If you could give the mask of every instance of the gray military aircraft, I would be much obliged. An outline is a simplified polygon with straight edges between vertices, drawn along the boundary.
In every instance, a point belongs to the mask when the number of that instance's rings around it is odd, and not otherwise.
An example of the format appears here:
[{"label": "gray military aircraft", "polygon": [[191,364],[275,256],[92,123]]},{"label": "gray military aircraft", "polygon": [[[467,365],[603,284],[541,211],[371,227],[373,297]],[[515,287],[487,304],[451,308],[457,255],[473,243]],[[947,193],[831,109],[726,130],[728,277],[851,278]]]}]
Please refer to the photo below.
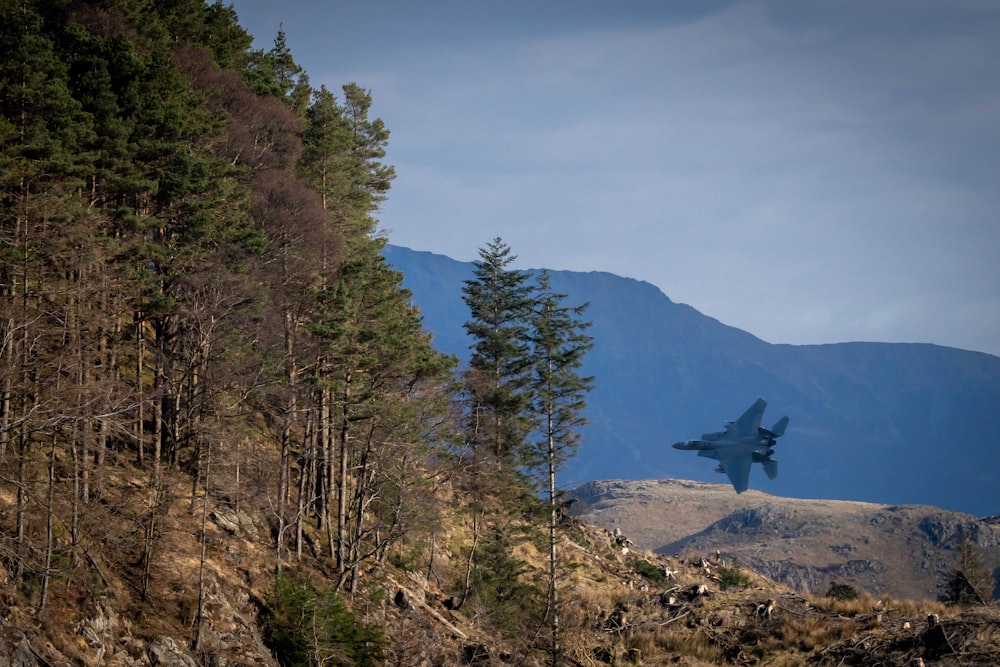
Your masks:
[{"label": "gray military aircraft", "polygon": [[760,426],[767,403],[764,399],[758,399],[738,420],[725,422],[725,431],[703,434],[701,439],[674,443],[673,448],[681,450],[698,450],[698,455],[720,461],[716,471],[727,474],[737,493],[741,493],[748,488],[751,463],[760,463],[770,479],[775,479],[778,471],[777,461],[771,458],[776,439],[784,434],[789,419],[786,415],[769,430]]}]

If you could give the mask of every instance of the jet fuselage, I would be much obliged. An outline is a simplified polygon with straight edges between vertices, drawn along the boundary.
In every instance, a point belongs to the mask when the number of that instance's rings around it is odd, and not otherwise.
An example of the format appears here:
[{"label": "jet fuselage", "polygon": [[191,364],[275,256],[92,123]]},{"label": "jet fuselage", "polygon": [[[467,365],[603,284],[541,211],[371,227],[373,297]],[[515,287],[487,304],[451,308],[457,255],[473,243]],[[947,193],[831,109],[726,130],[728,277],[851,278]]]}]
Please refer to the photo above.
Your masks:
[{"label": "jet fuselage", "polygon": [[767,402],[759,398],[739,420],[726,422],[724,431],[703,434],[700,439],[682,441],[671,445],[675,449],[687,451],[698,451],[699,456],[717,460],[720,464],[717,470],[728,475],[737,493],[741,493],[748,488],[749,471],[751,463],[761,463],[768,477],[774,479],[777,475],[777,461],[771,458],[776,439],[783,435],[789,419],[784,417],[770,429],[759,426]]}]

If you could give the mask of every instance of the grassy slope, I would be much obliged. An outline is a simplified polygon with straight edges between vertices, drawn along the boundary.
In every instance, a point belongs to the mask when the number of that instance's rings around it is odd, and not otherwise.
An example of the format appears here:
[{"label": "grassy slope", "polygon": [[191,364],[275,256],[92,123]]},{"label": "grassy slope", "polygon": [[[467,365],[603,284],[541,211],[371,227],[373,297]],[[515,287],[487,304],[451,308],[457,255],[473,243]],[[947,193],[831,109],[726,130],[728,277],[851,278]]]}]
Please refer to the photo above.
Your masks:
[{"label": "grassy slope", "polygon": [[[959,613],[934,602],[916,603],[869,596],[848,603],[802,595],[750,571],[721,569],[713,554],[690,553],[682,559],[635,548],[604,529],[572,519],[564,522],[561,538],[561,619],[566,665],[634,664],[772,664],[871,664],[874,655],[886,665],[910,665],[917,656],[933,664],[965,664],[1000,664],[1000,609]],[[56,584],[52,602],[41,618],[32,613],[33,601],[18,591],[9,579],[3,584],[0,664],[104,665],[186,664],[185,655],[196,664],[275,664],[262,642],[256,614],[269,589],[274,563],[266,512],[248,501],[238,517],[231,508],[209,505],[206,627],[201,653],[192,651],[198,594],[201,506],[183,495],[188,482],[181,474],[170,480],[174,498],[162,520],[150,599],[141,602],[129,531],[134,530],[141,505],[133,500],[144,488],[138,472],[125,467],[102,486],[101,515],[89,514],[109,534],[122,536],[88,552],[76,566],[91,570],[95,589],[86,593]],[[361,621],[383,626],[389,639],[387,664],[545,664],[545,652],[523,650],[532,637],[501,636],[487,630],[471,609],[448,609],[448,593],[463,576],[470,534],[458,502],[444,522],[432,553],[427,543],[408,545],[415,556],[404,569],[393,565],[393,557],[365,571],[360,592],[348,601]],[[545,574],[545,553],[530,541],[521,541],[511,550],[525,565],[526,579]],[[307,565],[286,565],[322,584],[326,575],[322,561],[306,557]],[[772,619],[755,618],[754,609],[770,598],[777,602]],[[944,631],[928,629],[927,613],[941,614]],[[723,584],[736,571],[738,585],[723,591]]]}]

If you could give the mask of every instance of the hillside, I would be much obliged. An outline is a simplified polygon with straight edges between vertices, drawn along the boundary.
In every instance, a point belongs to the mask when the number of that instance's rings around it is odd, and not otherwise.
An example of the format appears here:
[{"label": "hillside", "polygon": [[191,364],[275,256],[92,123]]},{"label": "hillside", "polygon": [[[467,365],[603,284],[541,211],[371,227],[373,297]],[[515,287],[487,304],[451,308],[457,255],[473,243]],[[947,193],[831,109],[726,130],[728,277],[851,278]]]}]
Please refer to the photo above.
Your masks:
[{"label": "hillside", "polygon": [[[751,487],[782,496],[857,500],[888,504],[925,504],[982,516],[1000,513],[1000,435],[993,424],[1000,409],[1000,357],[924,344],[849,343],[811,346],[773,345],[671,300],[653,285],[607,273],[552,271],[552,284],[574,303],[591,302],[587,315],[596,344],[586,358],[584,371],[596,377],[596,388],[588,397],[589,426],[584,433],[584,442],[565,479],[573,483],[602,479],[650,479],[670,477],[714,482],[721,480],[708,461],[670,448],[669,444],[718,429],[724,420],[737,418],[758,396],[768,400],[767,425],[788,414],[791,425],[775,452],[780,462],[780,477],[770,482],[756,469],[751,476]],[[462,281],[470,276],[471,264],[432,254],[389,245],[383,251],[389,263],[404,273],[404,281],[439,349],[463,357],[469,350],[462,325],[469,317],[461,296]]]},{"label": "hillside", "polygon": [[[454,359],[433,348],[398,274],[384,260],[376,215],[396,173],[384,160],[389,133],[380,119],[370,117],[371,94],[357,83],[314,89],[279,31],[271,50],[254,50],[232,7],[203,1],[19,0],[0,11],[0,168],[0,564],[0,666],[33,667],[288,667],[408,665],[573,665],[858,662],[860,646],[889,664],[926,661],[997,664],[998,611],[983,601],[957,600],[967,607],[866,597],[849,603],[800,595],[749,570],[709,562],[711,554],[680,558],[638,551],[619,536],[562,515],[556,494],[542,502],[517,430],[495,429],[497,449],[478,437],[483,404],[472,405],[454,374]],[[516,405],[508,424],[530,421],[529,410]],[[769,598],[778,601],[771,614],[753,614]]]},{"label": "hillside", "polygon": [[[930,602],[917,603],[883,595],[846,601],[796,593],[749,570],[724,565],[689,545],[683,558],[646,552],[607,531],[569,519],[560,526],[563,663],[567,665],[673,664],[868,665],[910,666],[918,656],[928,665],[995,665],[1000,658],[1000,609],[980,607],[964,610]],[[44,613],[4,575],[0,621],[0,666],[191,667],[198,665],[275,665],[276,620],[282,619],[278,598],[293,606],[295,598],[279,598],[273,585],[274,553],[267,535],[267,508],[249,502],[240,510],[214,500],[192,506],[183,494],[190,481],[185,475],[168,474],[163,484],[173,499],[162,515],[162,544],[153,560],[151,595],[143,602],[129,541],[120,537],[86,553],[77,566],[91,573],[86,587],[65,578],[54,584],[54,599]],[[285,564],[286,575],[308,584],[297,590],[313,602],[300,608],[313,639],[323,638],[323,607],[340,598],[347,606],[331,627],[343,648],[327,655],[329,664],[353,664],[344,654],[352,637],[365,636],[370,656],[359,664],[412,665],[547,665],[544,651],[530,648],[540,629],[515,616],[503,621],[521,632],[499,632],[483,606],[456,603],[472,538],[469,506],[458,500],[442,519],[435,536],[413,534],[386,558],[364,568],[356,594],[330,598],[327,566],[309,556]],[[126,535],[143,511],[128,500],[142,482],[143,471],[125,464],[102,482],[102,504],[87,511],[107,535]],[[531,538],[511,542],[526,594],[547,568],[544,555]],[[200,583],[204,583],[204,617],[197,617]],[[202,566],[200,537],[204,528],[209,550]],[[770,600],[776,601],[770,616],[757,611]],[[444,501],[450,496],[446,483],[438,488]],[[309,542],[319,535],[309,528]],[[529,595],[515,604],[529,604]]]},{"label": "hillside", "polygon": [[585,484],[571,492],[579,501],[573,514],[583,521],[627,535],[637,547],[663,554],[712,553],[721,551],[726,559],[737,562],[801,592],[824,593],[834,581],[874,595],[890,595],[901,598],[934,599],[940,592],[940,585],[949,570],[957,566],[957,549],[966,538],[982,551],[987,568],[1000,573],[1000,528],[967,514],[954,513],[927,506],[893,506],[871,503],[783,498],[752,490],[737,496],[730,486],[668,479],[640,481],[602,481]]}]

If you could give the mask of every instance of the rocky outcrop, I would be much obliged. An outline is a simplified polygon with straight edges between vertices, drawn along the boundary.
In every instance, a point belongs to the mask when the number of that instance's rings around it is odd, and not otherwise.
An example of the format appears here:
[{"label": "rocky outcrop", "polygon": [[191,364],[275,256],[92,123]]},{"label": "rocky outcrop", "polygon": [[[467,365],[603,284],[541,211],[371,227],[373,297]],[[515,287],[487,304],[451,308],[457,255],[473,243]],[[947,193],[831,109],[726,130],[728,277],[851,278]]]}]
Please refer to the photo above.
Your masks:
[{"label": "rocky outcrop", "polygon": [[13,647],[8,647],[5,642],[0,641],[0,665],[7,667],[40,667],[39,658],[35,652],[27,635],[20,632],[14,643]]},{"label": "rocky outcrop", "polygon": [[974,519],[970,516],[965,515],[939,512],[927,515],[920,520],[918,525],[933,545],[949,549],[955,549],[967,541],[981,548],[988,548],[1000,546],[1000,536],[994,528],[988,523]]},{"label": "rocky outcrop", "polygon": [[743,511],[733,513],[718,522],[715,526],[717,530],[732,533],[747,534],[753,532],[763,532],[772,533],[784,530],[792,516],[790,512],[773,503],[766,503],[757,507],[751,507]]},{"label": "rocky outcrop", "polygon": [[832,581],[855,581],[864,576],[877,575],[886,572],[886,566],[881,562],[876,560],[860,559],[852,560],[821,566],[800,563],[789,559],[779,561],[756,558],[747,558],[740,562],[750,569],[764,576],[787,585],[799,591],[809,591],[820,594],[826,591]]},{"label": "rocky outcrop", "polygon": [[[98,603],[96,613],[79,623],[76,631],[87,645],[92,663],[112,667],[198,667],[205,664],[221,667],[277,666],[257,631],[255,607],[246,592],[221,586],[216,580],[207,588],[205,604],[205,618],[199,650],[195,651],[188,643],[165,634],[148,641],[133,634],[132,623],[106,602]],[[5,664],[0,653],[0,665]]]},{"label": "rocky outcrop", "polygon": [[730,561],[734,559],[764,575],[802,591],[824,593],[833,580],[876,595],[889,594],[901,598],[932,599],[938,596],[940,583],[949,570],[957,566],[957,549],[966,539],[980,548],[986,568],[1000,568],[1000,527],[968,515],[926,506],[888,505],[842,501],[781,498],[753,490],[737,496],[729,486],[671,480],[611,481],[584,484],[581,501],[573,510],[576,518],[628,536],[636,547],[670,555],[704,555],[719,552]]}]

